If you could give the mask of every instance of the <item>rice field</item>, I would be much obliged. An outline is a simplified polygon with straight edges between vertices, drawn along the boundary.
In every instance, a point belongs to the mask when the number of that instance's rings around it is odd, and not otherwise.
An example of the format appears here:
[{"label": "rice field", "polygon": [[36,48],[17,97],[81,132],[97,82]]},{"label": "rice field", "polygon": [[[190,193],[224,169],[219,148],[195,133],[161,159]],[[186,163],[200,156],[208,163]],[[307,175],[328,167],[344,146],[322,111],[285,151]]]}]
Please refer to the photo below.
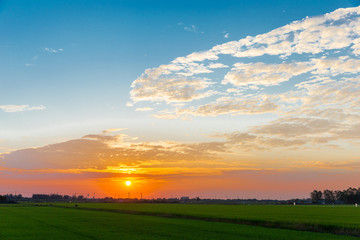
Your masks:
[{"label": "rice field", "polygon": [[[78,205],[79,208],[108,210],[110,211],[114,210],[122,212],[132,212],[148,214],[157,216],[162,215],[187,218],[196,218],[220,221],[247,223],[251,225],[261,225],[295,229],[304,228],[310,230],[330,232],[348,231],[360,234],[360,207],[357,208],[352,205],[337,205],[333,206],[329,205],[322,206],[322,205],[303,206],[299,205],[295,206],[291,205],[239,205],[189,204],[160,204],[112,203],[83,203]],[[58,204],[58,206],[63,206],[70,207],[75,204]]]},{"label": "rice field", "polygon": [[[172,204],[77,204],[78,208],[73,204],[56,204],[52,206],[19,205],[5,206],[0,206],[0,240],[30,239],[126,239],[247,239],[252,240],[263,239],[358,239],[358,237],[326,233],[277,228],[277,226],[265,227],[254,224],[236,224],[232,221],[220,221],[224,219],[248,219],[268,221],[286,221],[307,223],[311,225],[315,222],[326,224],[330,223],[334,226],[346,226],[359,229],[359,213],[358,209],[347,207],[301,206],[252,206],[200,205]],[[337,215],[342,211],[342,215]]]}]

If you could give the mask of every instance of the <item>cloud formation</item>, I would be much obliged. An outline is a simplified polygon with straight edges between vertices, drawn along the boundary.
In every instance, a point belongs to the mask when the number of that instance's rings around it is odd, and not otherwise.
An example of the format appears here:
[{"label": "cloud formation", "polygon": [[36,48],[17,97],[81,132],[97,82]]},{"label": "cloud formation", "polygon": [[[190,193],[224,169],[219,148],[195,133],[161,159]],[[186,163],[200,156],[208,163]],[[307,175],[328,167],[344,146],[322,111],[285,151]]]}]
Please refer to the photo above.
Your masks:
[{"label": "cloud formation", "polygon": [[48,169],[79,169],[79,171],[86,171],[90,169],[107,172],[107,169],[122,166],[141,168],[148,168],[172,166],[182,166],[193,167],[200,166],[202,162],[210,162],[221,158],[216,153],[223,153],[228,151],[225,142],[184,143],[171,141],[145,142],[136,141],[137,138],[130,137],[124,133],[115,135],[110,134],[115,131],[105,131],[101,134],[90,134],[83,137],[82,138],[35,148],[28,148],[0,154],[0,166],[11,169],[35,170]]},{"label": "cloud formation", "polygon": [[[343,77],[344,74],[358,74],[359,62],[357,58],[360,51],[360,7],[354,8],[340,9],[322,16],[312,17],[297,21],[263,34],[252,36],[218,45],[206,51],[195,52],[183,57],[179,57],[168,63],[155,68],[148,69],[132,83],[132,89],[130,93],[133,105],[140,101],[163,102],[173,107],[175,103],[185,103],[184,111],[190,111],[194,107],[200,108],[203,103],[207,101],[206,105],[212,103],[216,95],[233,97],[235,102],[241,101],[246,95],[239,96],[241,91],[248,90],[258,90],[257,94],[263,94],[268,87],[279,86],[284,93],[294,85],[294,79],[305,81],[317,76]],[[225,64],[221,57],[226,55],[233,57],[234,62],[229,70],[227,70],[229,63]],[[257,58],[267,55],[271,56],[271,61],[258,61]],[[285,87],[282,85],[287,82],[293,82]],[[236,96],[232,95],[235,91],[239,92]],[[232,93],[229,89],[235,89]]]},{"label": "cloud formation", "polygon": [[[87,173],[109,174],[114,173],[129,174],[134,176],[147,175],[147,177],[164,176],[214,174],[220,174],[230,170],[249,169],[255,170],[264,169],[278,169],[277,165],[281,163],[281,168],[292,169],[310,167],[315,164],[317,168],[336,168],[338,164],[326,162],[326,156],[315,163],[298,159],[286,162],[272,160],[272,154],[276,149],[285,150],[292,150],[292,153],[296,153],[296,149],[303,149],[299,153],[302,158],[308,145],[321,144],[326,144],[333,139],[327,138],[320,139],[316,135],[309,138],[305,136],[313,133],[307,129],[301,134],[297,134],[303,127],[298,128],[302,122],[308,127],[324,132],[331,128],[340,137],[344,139],[358,139],[360,135],[360,123],[346,130],[339,132],[336,126],[328,122],[307,121],[303,119],[288,119],[298,124],[294,126],[289,125],[276,128],[256,128],[251,132],[241,132],[219,133],[211,136],[210,141],[202,142],[185,143],[172,141],[164,141],[144,142],[123,133],[113,135],[114,131],[105,131],[100,134],[89,134],[81,138],[35,148],[21,149],[0,154],[0,170],[13,171],[21,171],[39,173],[69,173],[74,174]],[[346,167],[350,168],[358,166],[357,160],[348,161],[351,165]],[[259,160],[259,152],[267,152],[267,156]],[[221,139],[214,142],[214,138]],[[263,163],[270,160],[270,163]]]},{"label": "cloud formation", "polygon": [[[187,143],[172,141],[162,141],[144,142],[123,133],[114,134],[123,129],[111,129],[105,130],[100,134],[89,134],[81,138],[35,148],[21,149],[0,154],[0,164],[1,186],[5,189],[9,186],[23,186],[19,191],[51,192],[57,185],[57,191],[66,193],[73,192],[97,191],[118,194],[124,181],[129,179],[134,182],[134,191],[138,191],[144,194],[159,191],[164,195],[166,187],[177,190],[171,194],[188,194],[193,187],[197,195],[201,190],[206,194],[217,190],[216,184],[222,183],[219,189],[223,189],[224,185],[228,186],[230,192],[249,189],[256,192],[263,191],[264,183],[273,192],[277,190],[277,185],[284,189],[284,184],[277,184],[277,181],[286,182],[291,181],[291,187],[304,187],[304,182],[309,181],[303,194],[307,194],[313,187],[313,182],[308,179],[311,175],[318,176],[319,180],[324,180],[320,176],[324,171],[329,179],[334,179],[334,171],[341,171],[342,176],[352,176],[352,182],[359,170],[359,159],[353,158],[341,151],[341,155],[346,161],[330,161],[326,158],[338,150],[328,147],[330,154],[315,159],[305,151],[310,139],[305,137],[309,132],[302,134],[283,134],[281,127],[270,134],[265,125],[263,129],[257,128],[250,132],[242,132],[220,133],[214,135],[206,142],[199,142]],[[289,125],[283,128],[296,128],[290,124],[304,124],[309,128],[319,129],[324,132],[328,129],[337,131],[338,127],[329,122],[308,121],[304,119],[288,119]],[[352,139],[358,138],[360,133],[360,125],[358,124],[341,132],[336,132],[340,137]],[[325,144],[314,136],[311,141]],[[287,150],[291,150],[291,156],[282,156]],[[298,181],[294,181],[294,174],[298,176]],[[278,149],[282,154],[274,154]],[[247,184],[239,186],[239,182]],[[341,184],[348,184],[346,180]],[[250,181],[253,185],[249,186]]]},{"label": "cloud formation", "polygon": [[[335,147],[341,145],[336,141],[346,141],[348,145],[359,144],[358,123],[360,119],[360,59],[360,7],[339,9],[322,16],[310,17],[289,24],[266,33],[220,44],[205,51],[195,52],[183,57],[176,58],[169,63],[147,70],[133,82],[130,94],[133,106],[142,100],[151,103],[163,102],[166,107],[155,107],[151,116],[163,119],[202,117],[215,117],[221,115],[265,114],[270,112],[274,116],[272,121],[256,126],[248,126],[248,130],[243,132],[238,136],[253,136],[243,141],[241,145],[253,150],[257,145],[262,148],[300,146],[305,147],[323,145]],[[227,139],[233,138],[238,132],[221,134]],[[229,140],[226,145],[232,145]]]}]

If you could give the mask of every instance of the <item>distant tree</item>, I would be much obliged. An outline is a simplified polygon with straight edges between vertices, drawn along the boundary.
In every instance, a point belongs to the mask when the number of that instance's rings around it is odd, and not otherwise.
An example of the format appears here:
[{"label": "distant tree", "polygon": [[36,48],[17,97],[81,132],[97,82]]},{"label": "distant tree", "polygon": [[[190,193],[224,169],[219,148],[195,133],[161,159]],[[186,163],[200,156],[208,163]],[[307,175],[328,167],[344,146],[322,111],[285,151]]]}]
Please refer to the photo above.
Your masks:
[{"label": "distant tree", "polygon": [[4,196],[0,195],[0,203],[3,203],[7,201],[7,198]]},{"label": "distant tree", "polygon": [[313,202],[319,202],[322,198],[322,192],[320,191],[314,190],[314,191],[310,193],[310,196]]},{"label": "distant tree", "polygon": [[326,189],[323,193],[322,196],[320,191],[314,190],[314,191],[310,193],[312,201],[316,202],[320,201],[321,197],[323,196],[326,203],[333,203],[337,201],[347,204],[352,204],[356,203],[360,204],[360,188],[356,189],[356,188],[349,187],[348,189],[344,190],[338,190],[334,191]]},{"label": "distant tree", "polygon": [[68,195],[64,195],[63,198],[63,199],[68,200],[72,198]]},{"label": "distant tree", "polygon": [[324,199],[326,203],[334,203],[335,201],[335,193],[332,191],[327,189],[323,191]]},{"label": "distant tree", "polygon": [[350,203],[352,204],[356,202],[357,198],[357,197],[359,194],[358,190],[355,188],[353,188],[349,187],[345,192],[346,203]]},{"label": "distant tree", "polygon": [[344,201],[342,199],[344,198],[342,197],[343,195],[342,191],[338,190],[334,192],[336,202],[337,201]]},{"label": "distant tree", "polygon": [[359,204],[360,202],[360,186],[357,190],[357,192],[355,202]]}]

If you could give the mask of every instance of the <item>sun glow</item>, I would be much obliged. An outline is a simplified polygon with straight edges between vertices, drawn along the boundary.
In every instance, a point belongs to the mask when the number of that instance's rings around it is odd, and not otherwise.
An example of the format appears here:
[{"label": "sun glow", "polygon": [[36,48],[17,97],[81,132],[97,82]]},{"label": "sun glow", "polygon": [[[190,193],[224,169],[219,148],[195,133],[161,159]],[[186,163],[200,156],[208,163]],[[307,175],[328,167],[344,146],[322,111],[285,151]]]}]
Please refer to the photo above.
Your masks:
[{"label": "sun glow", "polygon": [[127,181],[124,183],[128,186],[130,186],[131,185],[131,181]]}]

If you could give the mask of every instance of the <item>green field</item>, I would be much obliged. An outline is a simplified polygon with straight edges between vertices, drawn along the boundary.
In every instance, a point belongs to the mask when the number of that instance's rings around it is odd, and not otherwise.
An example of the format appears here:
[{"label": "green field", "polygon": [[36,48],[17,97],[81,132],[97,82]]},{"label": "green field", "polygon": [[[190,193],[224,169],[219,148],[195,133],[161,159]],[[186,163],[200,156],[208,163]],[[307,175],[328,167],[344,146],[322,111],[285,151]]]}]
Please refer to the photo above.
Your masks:
[{"label": "green field", "polygon": [[[359,239],[354,237],[333,235],[334,234],[319,233],[262,227],[228,223],[209,222],[200,220],[183,219],[159,217],[120,213],[116,212],[98,211],[69,208],[61,208],[46,206],[20,206],[16,205],[0,207],[0,240],[33,239],[39,240],[52,239],[250,239],[275,239],[279,240],[284,239]],[[131,207],[139,207],[150,208],[148,205],[137,204]],[[112,206],[107,204],[96,204],[92,207],[97,207]],[[153,205],[157,207],[166,205]],[[184,205],[177,205],[180,207]]]},{"label": "green field", "polygon": [[[217,221],[227,221],[254,225],[271,226],[280,228],[295,229],[301,229],[324,232],[328,232],[360,235],[360,209],[350,205],[324,206],[313,206],[271,205],[217,205],[173,204],[144,204],[128,203],[124,204],[108,203],[101,204],[84,203],[78,204],[79,208],[111,210],[126,212],[136,212],[149,214],[157,216],[166,215],[177,217],[206,219]],[[74,204],[58,204],[58,206],[74,206]]]}]

